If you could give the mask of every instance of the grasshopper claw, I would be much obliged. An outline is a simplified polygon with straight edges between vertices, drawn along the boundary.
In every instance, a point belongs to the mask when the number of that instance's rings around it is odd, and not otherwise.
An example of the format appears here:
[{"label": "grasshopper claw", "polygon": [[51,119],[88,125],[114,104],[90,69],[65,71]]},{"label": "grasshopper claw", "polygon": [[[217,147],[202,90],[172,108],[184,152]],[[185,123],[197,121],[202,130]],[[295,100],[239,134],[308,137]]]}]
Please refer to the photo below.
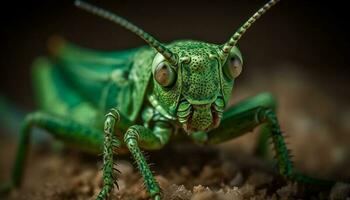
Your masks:
[{"label": "grasshopper claw", "polygon": [[161,200],[161,198],[159,194],[158,194],[154,196],[154,200]]}]

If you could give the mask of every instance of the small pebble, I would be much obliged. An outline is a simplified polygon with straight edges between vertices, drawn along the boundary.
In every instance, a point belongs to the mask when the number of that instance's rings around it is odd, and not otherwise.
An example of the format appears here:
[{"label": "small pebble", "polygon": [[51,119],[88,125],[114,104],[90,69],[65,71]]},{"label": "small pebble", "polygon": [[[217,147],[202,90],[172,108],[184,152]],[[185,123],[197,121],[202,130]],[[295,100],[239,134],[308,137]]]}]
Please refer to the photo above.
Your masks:
[{"label": "small pebble", "polygon": [[243,176],[241,172],[237,172],[239,173],[236,173],[235,177],[230,181],[229,185],[232,186],[240,186],[242,185],[244,180]]}]

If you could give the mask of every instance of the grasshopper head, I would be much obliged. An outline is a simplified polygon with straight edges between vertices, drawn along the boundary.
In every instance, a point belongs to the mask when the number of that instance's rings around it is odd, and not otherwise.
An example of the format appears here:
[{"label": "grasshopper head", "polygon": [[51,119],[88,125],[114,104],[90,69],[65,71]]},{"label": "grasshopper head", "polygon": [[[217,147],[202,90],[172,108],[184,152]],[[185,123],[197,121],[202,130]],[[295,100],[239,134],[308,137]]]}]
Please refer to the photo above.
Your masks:
[{"label": "grasshopper head", "polygon": [[[154,59],[152,66],[155,90],[155,94],[161,105],[170,113],[175,113],[177,119],[183,127],[186,132],[190,133],[198,131],[208,131],[218,126],[220,122],[224,108],[231,95],[234,80],[241,72],[243,63],[241,54],[236,46],[231,49],[228,57],[224,60],[221,59],[221,47],[217,45],[202,42],[192,41],[181,41],[170,44],[169,49],[177,55],[179,61],[176,66],[169,63],[161,54],[157,54]],[[173,103],[176,102],[176,107]]]}]

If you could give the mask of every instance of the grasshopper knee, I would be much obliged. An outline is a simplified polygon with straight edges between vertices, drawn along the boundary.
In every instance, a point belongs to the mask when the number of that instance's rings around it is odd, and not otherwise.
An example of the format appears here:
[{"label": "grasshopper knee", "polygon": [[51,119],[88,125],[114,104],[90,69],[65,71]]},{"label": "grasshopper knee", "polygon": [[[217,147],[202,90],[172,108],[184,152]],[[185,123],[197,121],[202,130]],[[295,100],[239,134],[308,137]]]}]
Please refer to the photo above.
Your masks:
[{"label": "grasshopper knee", "polygon": [[271,93],[267,92],[263,92],[263,93],[258,94],[255,98],[257,102],[260,102],[260,105],[267,108],[271,108],[272,110],[276,110],[277,105],[277,101],[275,96]]}]

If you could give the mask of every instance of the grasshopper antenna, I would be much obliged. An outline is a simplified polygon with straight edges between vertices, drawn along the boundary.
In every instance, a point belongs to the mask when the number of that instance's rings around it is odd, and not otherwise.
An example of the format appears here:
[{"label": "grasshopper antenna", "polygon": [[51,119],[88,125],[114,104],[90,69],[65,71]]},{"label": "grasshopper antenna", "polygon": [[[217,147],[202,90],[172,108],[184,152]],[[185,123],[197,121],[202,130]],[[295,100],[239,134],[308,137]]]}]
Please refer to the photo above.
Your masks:
[{"label": "grasshopper antenna", "polygon": [[221,53],[221,58],[223,62],[225,62],[229,54],[231,49],[235,46],[241,37],[251,26],[251,25],[265,13],[274,5],[281,0],[271,0],[267,3],[261,8],[251,17],[242,25],[226,43],[222,46]]},{"label": "grasshopper antenna", "polygon": [[127,20],[113,13],[85,2],[79,0],[75,0],[75,4],[77,7],[94,14],[106,19],[107,19],[121,26],[134,33],[144,40],[145,41],[158,52],[163,55],[166,60],[170,62],[173,66],[177,66],[178,59],[176,54],[172,52],[161,43],[152,36],[140,28],[133,24]]}]

